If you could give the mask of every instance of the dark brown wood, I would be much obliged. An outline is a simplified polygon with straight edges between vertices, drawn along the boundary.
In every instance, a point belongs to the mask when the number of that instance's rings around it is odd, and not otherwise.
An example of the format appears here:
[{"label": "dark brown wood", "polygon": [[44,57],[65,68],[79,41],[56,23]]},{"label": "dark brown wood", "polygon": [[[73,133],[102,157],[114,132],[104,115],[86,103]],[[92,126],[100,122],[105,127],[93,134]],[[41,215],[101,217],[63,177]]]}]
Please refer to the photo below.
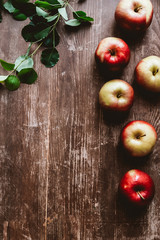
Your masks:
[{"label": "dark brown wood", "polygon": [[[4,88],[0,89],[0,204],[0,239],[7,240],[130,240],[160,240],[160,209],[159,205],[160,185],[160,155],[159,138],[153,153],[144,161],[132,161],[123,151],[119,143],[120,131],[125,124],[132,120],[145,120],[154,125],[159,137],[160,133],[159,123],[160,119],[159,115],[160,99],[153,96],[149,96],[140,91],[134,83],[134,70],[137,63],[143,58],[150,55],[160,55],[160,9],[159,0],[152,0],[154,7],[154,15],[152,24],[143,36],[125,36],[115,24],[114,13],[118,0],[88,0],[79,2],[72,2],[74,8],[84,10],[95,19],[94,23],[72,31],[59,25],[59,30],[62,41],[58,47],[60,54],[60,62],[52,69],[46,69],[40,62],[40,52],[35,57],[35,67],[39,76],[38,80],[33,86],[23,85],[16,92],[10,92]],[[101,87],[110,77],[102,75],[95,62],[94,53],[98,43],[101,39],[110,36],[122,37],[129,44],[131,51],[131,61],[119,77],[132,84],[135,89],[135,100],[132,108],[128,115],[121,118],[110,116],[99,107],[98,100],[98,93]],[[155,182],[156,194],[149,208],[144,211],[135,211],[121,204],[117,190],[120,179],[126,171],[133,168],[139,168],[150,174]],[[13,62],[18,56],[25,53],[27,45],[20,35],[21,30],[25,23],[15,21],[5,13],[1,25],[0,58]],[[5,74],[1,68],[0,73]]]}]

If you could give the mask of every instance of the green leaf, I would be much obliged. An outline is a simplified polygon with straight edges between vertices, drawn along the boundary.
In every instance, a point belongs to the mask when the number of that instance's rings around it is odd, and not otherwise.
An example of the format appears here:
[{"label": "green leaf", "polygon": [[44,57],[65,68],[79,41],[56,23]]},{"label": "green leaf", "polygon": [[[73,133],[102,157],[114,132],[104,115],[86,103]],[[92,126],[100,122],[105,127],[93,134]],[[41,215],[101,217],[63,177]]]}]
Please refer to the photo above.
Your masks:
[{"label": "green leaf", "polygon": [[56,9],[61,7],[62,6],[58,3],[59,4],[50,4],[49,2],[45,1],[39,1],[39,0],[35,2],[35,5],[42,8],[49,10],[51,10]]},{"label": "green leaf", "polygon": [[[53,48],[53,46],[57,46],[59,44],[60,40],[60,38],[58,33],[55,28],[54,33],[54,34],[52,32],[48,35],[46,39],[44,40],[43,45],[44,46],[48,48]],[[53,40],[53,35],[54,35],[54,39]]]},{"label": "green leaf", "polygon": [[51,26],[49,26],[45,23],[42,23],[42,22],[34,26],[33,25],[29,25],[25,26],[22,30],[22,35],[26,42],[32,42],[39,41],[47,37],[51,29]]},{"label": "green leaf", "polygon": [[7,78],[9,76],[0,76],[0,82],[4,82]]},{"label": "green leaf", "polygon": [[28,24],[30,25],[26,25],[22,30],[21,34],[25,41],[28,42],[35,42],[36,40],[34,36],[34,32],[35,26],[33,25]]},{"label": "green leaf", "polygon": [[61,5],[62,6],[65,4],[63,0],[58,0],[58,1]]},{"label": "green leaf", "polygon": [[14,19],[19,21],[23,21],[27,19],[27,16],[24,14],[19,11],[21,10],[15,9],[15,11],[13,13],[13,17]]},{"label": "green leaf", "polygon": [[33,59],[29,57],[26,57],[25,55],[21,55],[23,56],[20,56],[16,59],[15,64],[15,65],[14,69],[19,72],[23,69],[30,68],[32,68],[34,63],[33,64]]},{"label": "green leaf", "polygon": [[[61,0],[44,0],[49,3],[53,5],[55,5],[59,7],[62,7],[64,5],[64,1],[61,1]],[[41,0],[40,0],[41,1]],[[43,0],[42,1],[43,1]]]},{"label": "green leaf", "polygon": [[48,15],[48,13],[41,9],[42,8],[36,7],[36,12],[38,16],[47,17]]},{"label": "green leaf", "polygon": [[28,17],[32,16],[36,14],[36,8],[35,4],[31,3],[24,3],[20,5],[16,8],[20,10],[20,12],[24,14]]},{"label": "green leaf", "polygon": [[46,67],[50,68],[56,65],[59,59],[59,54],[57,50],[56,49],[55,47],[54,49],[52,48],[48,49],[43,50],[43,51],[41,55],[41,61]]},{"label": "green leaf", "polygon": [[27,69],[22,69],[18,74],[19,80],[20,78],[21,83],[32,84],[37,80],[38,76],[36,72],[33,68],[25,68]]},{"label": "green leaf", "polygon": [[66,11],[66,8],[64,6],[63,8],[59,8],[58,11],[61,16],[66,20],[68,20],[68,15]]},{"label": "green leaf", "polygon": [[70,19],[72,20],[65,21],[65,23],[66,25],[75,27],[80,25],[82,23],[77,19]]},{"label": "green leaf", "polygon": [[6,1],[8,2],[5,2],[3,6],[4,6],[4,7],[9,13],[13,13],[15,10],[15,9],[11,2],[10,1]]},{"label": "green leaf", "polygon": [[41,40],[47,37],[52,27],[47,25],[48,24],[42,23],[38,24],[35,26],[35,31],[34,36],[36,40]]},{"label": "green leaf", "polygon": [[17,6],[22,5],[28,2],[30,0],[11,0],[12,4],[15,6],[16,5]]},{"label": "green leaf", "polygon": [[14,75],[10,75],[10,77],[9,75],[5,81],[5,85],[8,90],[13,91],[18,89],[20,85],[20,80]]},{"label": "green leaf", "polygon": [[46,22],[51,22],[55,20],[58,16],[58,14],[54,14],[56,15],[46,17],[44,18],[48,21]]},{"label": "green leaf", "polygon": [[1,65],[5,70],[9,71],[13,70],[15,65],[11,63],[9,63],[1,59],[0,60]]},{"label": "green leaf", "polygon": [[[34,15],[31,17],[30,18],[31,21],[29,25],[37,25],[38,24],[43,22],[47,23],[47,20],[42,16],[38,16],[37,14],[35,15]],[[33,24],[31,24],[31,23],[32,23]],[[48,26],[49,26],[49,25],[48,24]]]},{"label": "green leaf", "polygon": [[75,11],[77,12],[73,12],[73,14],[74,18],[83,22],[87,22],[94,21],[94,19],[86,15],[86,13],[82,11]]}]

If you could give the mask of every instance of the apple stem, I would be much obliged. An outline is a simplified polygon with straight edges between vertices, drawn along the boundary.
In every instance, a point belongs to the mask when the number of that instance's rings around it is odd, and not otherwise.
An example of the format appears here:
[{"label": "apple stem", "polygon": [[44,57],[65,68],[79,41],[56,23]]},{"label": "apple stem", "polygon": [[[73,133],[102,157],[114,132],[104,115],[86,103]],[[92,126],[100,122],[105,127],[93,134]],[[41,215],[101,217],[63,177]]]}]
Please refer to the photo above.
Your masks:
[{"label": "apple stem", "polygon": [[140,6],[136,8],[135,7],[134,11],[137,12],[143,8]]},{"label": "apple stem", "polygon": [[140,139],[141,137],[145,137],[146,135],[145,133],[144,135],[140,135],[135,138]]},{"label": "apple stem", "polygon": [[146,200],[145,199],[139,191],[137,193],[140,197],[142,200]]},{"label": "apple stem", "polygon": [[145,137],[147,135],[145,134],[140,137]]},{"label": "apple stem", "polygon": [[153,74],[154,76],[158,73],[159,69],[156,69],[156,71],[153,71]]},{"label": "apple stem", "polygon": [[114,49],[108,49],[109,53],[110,51],[111,56],[115,56],[115,52],[116,53]]}]

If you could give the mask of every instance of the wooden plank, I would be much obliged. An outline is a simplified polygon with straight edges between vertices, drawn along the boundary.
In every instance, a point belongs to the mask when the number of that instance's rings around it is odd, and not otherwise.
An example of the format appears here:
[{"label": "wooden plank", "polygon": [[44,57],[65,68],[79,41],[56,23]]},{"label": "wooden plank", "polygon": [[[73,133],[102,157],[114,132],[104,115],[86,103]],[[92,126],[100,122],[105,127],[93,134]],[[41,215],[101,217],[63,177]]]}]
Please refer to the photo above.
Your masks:
[{"label": "wooden plank", "polygon": [[[137,36],[134,40],[129,36],[125,36],[116,25],[114,19],[114,13],[118,0],[97,1],[90,0],[78,2],[71,1],[74,8],[86,11],[88,15],[93,16],[95,20],[93,25],[74,30],[59,26],[61,42],[58,48],[60,53],[60,62],[52,69],[47,69],[40,64],[40,52],[35,56],[35,67],[39,75],[38,81],[32,86],[24,85],[14,92],[10,92],[5,89],[1,88],[0,101],[0,122],[1,126],[0,137],[0,211],[1,215],[0,222],[0,239],[7,240],[113,240],[147,240],[160,239],[159,230],[160,221],[159,200],[160,189],[159,184],[159,153],[160,149],[158,143],[146,162],[133,162],[125,154],[119,144],[120,131],[127,122],[138,119],[147,121],[154,125],[159,136],[159,99],[146,96],[134,83],[134,70],[136,65],[143,57],[160,54],[159,42],[160,36],[159,30],[160,20],[159,14],[160,9],[158,0],[152,0],[155,9],[152,25],[141,38]],[[125,39],[131,48],[131,61],[120,77],[133,85],[135,89],[135,100],[131,111],[121,119],[115,119],[102,110],[98,103],[98,93],[101,87],[110,77],[101,74],[95,62],[94,53],[98,43],[101,39],[110,36],[116,36]],[[145,211],[135,212],[131,209],[126,208],[120,203],[117,191],[119,181],[125,172],[132,168],[138,168],[147,172],[152,176],[156,186],[156,194],[152,203]],[[0,58],[13,61],[27,49],[27,45],[20,36],[21,27],[26,23],[18,23],[5,14],[1,27]]]}]

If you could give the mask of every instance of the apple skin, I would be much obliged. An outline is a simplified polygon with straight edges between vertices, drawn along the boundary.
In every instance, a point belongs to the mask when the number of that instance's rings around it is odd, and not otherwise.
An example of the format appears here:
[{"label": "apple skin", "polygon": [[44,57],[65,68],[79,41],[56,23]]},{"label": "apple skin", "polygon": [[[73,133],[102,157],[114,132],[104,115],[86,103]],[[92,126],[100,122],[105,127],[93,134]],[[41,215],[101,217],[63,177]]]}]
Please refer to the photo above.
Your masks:
[{"label": "apple skin", "polygon": [[99,102],[101,106],[108,110],[119,111],[121,111],[120,112],[129,110],[133,103],[134,97],[134,91],[131,85],[124,81],[119,79],[115,79],[109,81],[103,85],[99,93]]},{"label": "apple skin", "polygon": [[153,8],[152,4],[150,0],[120,0],[116,8],[115,13],[115,18],[118,25],[122,28],[126,30],[133,31],[143,31],[147,29],[150,25],[152,21],[153,13]]},{"label": "apple skin", "polygon": [[160,57],[154,56],[150,56],[141,60],[137,65],[135,70],[136,80],[139,84],[140,85],[146,89],[152,92],[160,92]]},{"label": "apple skin", "polygon": [[145,121],[135,120],[137,121],[132,121],[127,124],[123,129],[121,133],[121,141],[124,147],[131,156],[136,157],[143,157],[147,155],[152,151],[157,139],[157,134],[155,128],[149,123]]},{"label": "apple skin", "polygon": [[146,173],[140,170],[136,169],[132,169],[126,173],[125,174],[122,178],[119,185],[119,191],[122,197],[129,203],[133,204],[134,206],[141,207],[148,206],[151,201],[154,195],[155,189],[154,183],[151,177]]},{"label": "apple skin", "polygon": [[104,65],[109,71],[121,71],[128,63],[130,59],[130,50],[127,44],[122,39],[114,37],[109,37],[100,41],[96,50],[95,55],[96,58],[99,63]]}]

